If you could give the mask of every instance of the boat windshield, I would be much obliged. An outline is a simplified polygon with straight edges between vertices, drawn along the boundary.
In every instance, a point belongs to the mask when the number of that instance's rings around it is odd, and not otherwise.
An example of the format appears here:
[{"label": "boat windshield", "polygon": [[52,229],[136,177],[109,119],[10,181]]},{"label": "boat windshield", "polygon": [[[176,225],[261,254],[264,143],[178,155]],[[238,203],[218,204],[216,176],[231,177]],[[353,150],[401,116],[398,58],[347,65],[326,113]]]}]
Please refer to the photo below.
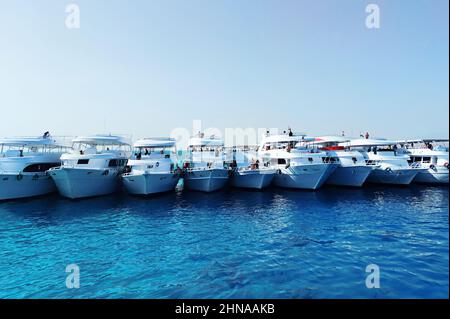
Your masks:
[{"label": "boat windshield", "polygon": [[89,152],[89,151],[94,152],[92,151],[98,152],[119,151],[125,151],[123,152],[131,151],[131,146],[127,144],[96,144],[81,142],[74,142],[73,145],[73,149],[78,151]]},{"label": "boat windshield", "polygon": [[147,157],[160,157],[169,158],[177,154],[176,147],[172,146],[170,147],[154,147],[150,146],[148,147],[142,146],[144,147],[136,147],[133,149],[133,153],[132,158],[135,159],[141,159]]},{"label": "boat windshield", "polygon": [[42,154],[61,153],[67,152],[71,149],[69,147],[58,145],[10,145],[0,144],[0,157],[17,157],[30,156],[34,156]]}]

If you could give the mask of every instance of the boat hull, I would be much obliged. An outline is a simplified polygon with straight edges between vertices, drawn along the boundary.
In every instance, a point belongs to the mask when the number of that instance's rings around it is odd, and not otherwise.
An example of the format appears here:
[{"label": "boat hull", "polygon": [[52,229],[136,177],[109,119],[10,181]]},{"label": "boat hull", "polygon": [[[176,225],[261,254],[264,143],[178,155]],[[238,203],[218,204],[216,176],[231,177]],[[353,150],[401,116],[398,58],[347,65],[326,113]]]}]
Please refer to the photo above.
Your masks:
[{"label": "boat hull", "polygon": [[331,174],[326,183],[332,185],[342,186],[357,187],[361,187],[367,179],[371,173],[374,167],[366,166],[338,166],[335,171]]},{"label": "boat hull", "polygon": [[274,179],[276,173],[275,169],[266,170],[262,170],[256,169],[258,170],[238,171],[234,171],[230,181],[232,186],[235,187],[241,188],[262,189],[268,187]]},{"label": "boat hull", "polygon": [[120,183],[119,182],[118,170],[77,168],[60,168],[56,169],[53,169],[49,171],[51,177],[55,183],[60,194],[65,197],[73,199],[98,196],[106,195],[116,192],[119,188]]},{"label": "boat hull", "polygon": [[19,174],[13,173],[4,173],[0,174],[0,200],[6,200],[24,198],[45,195],[56,191],[55,185],[51,178],[45,173],[23,173]]},{"label": "boat hull", "polygon": [[402,185],[409,185],[413,180],[419,172],[419,170],[413,169],[394,169],[388,170],[381,168],[377,168],[372,171],[367,180],[368,182],[375,183],[387,184]]},{"label": "boat hull", "polygon": [[293,167],[291,166],[287,168],[282,168],[278,174],[274,178],[274,184],[277,186],[287,188],[306,189],[315,190],[321,187],[325,183],[328,178],[334,171],[337,167],[337,165],[331,164],[313,164],[309,165],[302,165]]},{"label": "boat hull", "polygon": [[444,167],[437,167],[433,169],[431,168],[430,168],[425,171],[421,172],[419,172],[413,180],[414,183],[420,183],[441,184],[449,184],[449,172],[448,168]]},{"label": "boat hull", "polygon": [[141,174],[127,174],[122,176],[123,183],[128,193],[138,195],[147,195],[171,191],[175,189],[179,180],[180,176],[179,174],[168,173],[156,174],[143,173]]},{"label": "boat hull", "polygon": [[227,183],[229,179],[228,170],[224,169],[207,169],[203,170],[197,170],[187,171],[183,179],[184,181],[184,187],[188,189],[193,190],[207,192],[211,192],[216,191],[223,188]]}]

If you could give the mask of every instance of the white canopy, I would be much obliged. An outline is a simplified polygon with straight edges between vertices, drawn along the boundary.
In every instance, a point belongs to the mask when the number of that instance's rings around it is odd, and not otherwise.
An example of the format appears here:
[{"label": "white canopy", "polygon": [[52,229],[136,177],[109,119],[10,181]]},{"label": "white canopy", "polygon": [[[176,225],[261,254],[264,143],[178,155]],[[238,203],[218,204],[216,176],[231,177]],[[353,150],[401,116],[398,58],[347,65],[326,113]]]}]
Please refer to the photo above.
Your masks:
[{"label": "white canopy", "polygon": [[366,147],[379,146],[383,146],[396,145],[397,143],[396,141],[383,139],[354,139],[347,142],[339,143],[340,146],[349,147]]},{"label": "white canopy", "polygon": [[319,144],[326,143],[341,143],[350,141],[353,138],[342,136],[321,136],[315,138],[313,143]]},{"label": "white canopy", "polygon": [[397,142],[398,144],[411,143],[429,143],[438,142],[436,143],[443,142],[449,142],[449,138],[439,138],[435,139],[431,138],[426,138],[428,139],[416,139],[398,140]]},{"label": "white canopy", "polygon": [[207,138],[203,137],[192,137],[189,142],[189,146],[214,146],[219,147],[224,145],[224,144],[223,140],[214,138],[214,137]]},{"label": "white canopy", "polygon": [[306,135],[296,135],[290,136],[286,134],[281,134],[283,135],[271,135],[263,138],[262,143],[276,143],[291,142],[295,142],[306,141],[304,142],[314,141],[314,138],[310,137],[306,137]]},{"label": "white canopy", "polygon": [[76,138],[71,142],[76,143],[83,143],[93,145],[128,145],[132,144],[125,138],[120,136],[106,135],[95,135],[91,136],[80,136]]},{"label": "white canopy", "polygon": [[157,138],[144,138],[137,141],[133,144],[134,147],[139,148],[147,148],[145,147],[151,148],[155,148],[160,147],[158,148],[167,147],[171,147],[175,146],[176,142],[175,139],[169,138],[163,138],[165,137],[160,138],[156,137]]},{"label": "white canopy", "polygon": [[15,146],[47,146],[45,145],[52,146],[57,146],[57,145],[53,139],[49,138],[37,137],[38,138],[30,137],[19,137],[17,138],[8,138],[0,139],[0,145]]}]

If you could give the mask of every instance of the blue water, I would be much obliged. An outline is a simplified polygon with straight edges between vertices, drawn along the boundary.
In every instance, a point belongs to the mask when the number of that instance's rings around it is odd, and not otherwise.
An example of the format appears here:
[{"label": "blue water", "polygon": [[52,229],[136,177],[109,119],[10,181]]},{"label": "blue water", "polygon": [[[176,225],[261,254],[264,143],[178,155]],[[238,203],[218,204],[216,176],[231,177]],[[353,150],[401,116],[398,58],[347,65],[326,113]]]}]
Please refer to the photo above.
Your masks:
[{"label": "blue water", "polygon": [[[361,189],[325,188],[315,192],[274,189],[258,192],[231,190],[210,194],[180,191],[150,198],[138,198],[123,194],[76,201],[62,199],[56,195],[35,199],[0,203],[0,298],[9,298],[229,298],[448,298],[449,284],[449,188],[424,186],[398,187],[369,186]],[[80,289],[66,289],[66,265],[73,263],[80,267]],[[365,284],[367,264],[377,264],[380,269],[380,289],[368,289]]]}]

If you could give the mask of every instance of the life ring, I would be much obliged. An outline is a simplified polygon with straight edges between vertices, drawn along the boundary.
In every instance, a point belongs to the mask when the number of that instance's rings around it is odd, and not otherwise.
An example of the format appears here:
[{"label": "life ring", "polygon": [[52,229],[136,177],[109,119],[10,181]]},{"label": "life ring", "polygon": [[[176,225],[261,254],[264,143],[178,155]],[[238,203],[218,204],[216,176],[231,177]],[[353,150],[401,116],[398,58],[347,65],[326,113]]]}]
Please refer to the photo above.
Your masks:
[{"label": "life ring", "polygon": [[444,168],[445,166],[448,170],[449,168],[449,164],[447,161],[444,165]]}]

